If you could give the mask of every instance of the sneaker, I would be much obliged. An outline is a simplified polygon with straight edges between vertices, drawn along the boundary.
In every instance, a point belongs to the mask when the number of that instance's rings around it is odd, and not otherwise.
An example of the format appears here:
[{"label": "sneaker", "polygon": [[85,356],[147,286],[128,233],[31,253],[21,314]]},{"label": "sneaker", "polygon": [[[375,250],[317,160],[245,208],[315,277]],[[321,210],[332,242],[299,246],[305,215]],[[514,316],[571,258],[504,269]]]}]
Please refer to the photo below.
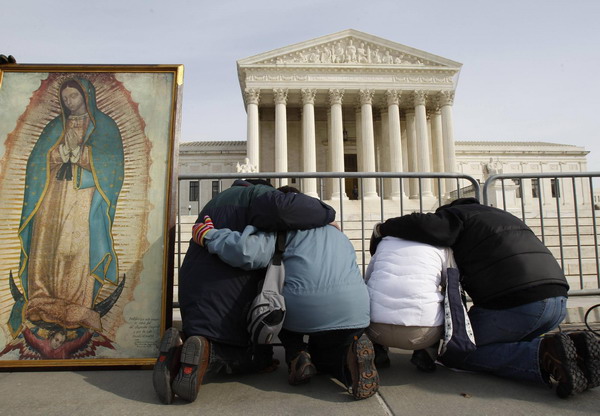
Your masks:
[{"label": "sneaker", "polygon": [[557,395],[562,398],[566,398],[570,395],[580,393],[586,389],[587,385],[587,379],[577,364],[577,357],[576,348],[570,337],[564,333],[560,332],[555,335],[544,337],[541,342],[539,350],[539,354],[540,368],[544,377],[552,377],[558,384],[556,391]]},{"label": "sneaker", "polygon": [[183,343],[179,331],[175,328],[171,327],[166,330],[161,340],[159,350],[159,355],[153,369],[153,382],[154,388],[161,402],[168,404],[172,403],[174,396],[171,386],[173,380],[179,369],[181,347]]},{"label": "sneaker", "polygon": [[600,385],[600,343],[591,332],[583,331],[568,334],[571,339],[574,343],[576,348],[578,364],[587,379],[588,384],[587,388],[594,388]]},{"label": "sneaker", "polygon": [[309,382],[311,377],[317,373],[316,367],[314,365],[311,360],[311,357],[309,353],[305,351],[301,351],[290,363],[289,368],[289,374],[288,381],[290,385],[297,385],[304,384]]},{"label": "sneaker", "polygon": [[379,376],[374,361],[375,356],[373,344],[364,333],[360,338],[355,337],[355,341],[351,345],[348,350],[347,359],[347,366],[350,374],[351,382],[351,388],[350,392],[354,398],[358,400],[370,397],[378,391],[379,385]]},{"label": "sneaker", "polygon": [[435,362],[431,357],[428,352],[424,349],[415,350],[412,355],[410,362],[413,364],[421,371],[429,373],[436,371],[436,366]]},{"label": "sneaker", "polygon": [[172,384],[172,389],[174,393],[183,399],[191,402],[195,401],[204,376],[208,368],[210,353],[210,343],[206,338],[199,336],[192,336],[185,341],[181,353],[181,363],[180,368]]}]

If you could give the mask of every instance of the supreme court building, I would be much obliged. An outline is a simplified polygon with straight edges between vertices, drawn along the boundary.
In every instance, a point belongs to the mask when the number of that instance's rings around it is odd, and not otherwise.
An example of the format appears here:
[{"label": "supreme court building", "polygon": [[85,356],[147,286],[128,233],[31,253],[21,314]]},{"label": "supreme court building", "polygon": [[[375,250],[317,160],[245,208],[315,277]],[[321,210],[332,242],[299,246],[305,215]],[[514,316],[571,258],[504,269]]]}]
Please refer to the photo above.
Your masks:
[{"label": "supreme court building", "polygon": [[[586,172],[586,150],[579,146],[534,142],[455,141],[452,109],[461,63],[351,29],[239,60],[237,64],[240,87],[247,114],[247,141],[221,142],[183,142],[180,146],[180,173],[263,172],[461,172],[482,181],[494,173],[563,172]],[[434,201],[437,194],[449,195],[457,183],[450,180],[440,183],[425,179],[417,190],[415,181],[405,181],[401,189],[399,180],[386,180],[383,187],[376,179],[364,179],[361,184],[353,177],[344,181],[328,180],[317,190],[317,179],[297,179],[290,183],[309,195],[320,196],[325,200],[356,199],[358,195],[365,200],[415,200],[419,194]],[[205,186],[201,189],[193,181],[182,184],[180,192],[180,213],[197,213],[196,202],[211,197],[218,189]],[[549,197],[553,190],[536,188],[529,182],[525,191],[530,197],[544,191]]]}]

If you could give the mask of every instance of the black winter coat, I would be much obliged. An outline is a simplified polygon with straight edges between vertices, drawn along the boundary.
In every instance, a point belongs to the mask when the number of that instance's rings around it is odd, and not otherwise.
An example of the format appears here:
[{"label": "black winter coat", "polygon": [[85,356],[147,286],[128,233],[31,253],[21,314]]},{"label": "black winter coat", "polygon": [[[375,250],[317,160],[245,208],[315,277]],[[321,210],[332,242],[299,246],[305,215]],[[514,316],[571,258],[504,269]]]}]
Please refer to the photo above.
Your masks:
[{"label": "black winter coat", "polygon": [[[264,278],[265,269],[249,271],[238,269],[228,265],[192,240],[179,272],[179,298],[184,333],[188,336],[200,335],[219,342],[241,346],[248,346],[249,338],[246,327],[246,315],[249,305],[256,295],[259,281]],[[216,228],[226,228],[241,232],[249,224],[268,231],[317,228],[335,220],[335,210],[317,199],[300,194],[283,193],[265,185],[253,185],[244,181],[236,181],[232,187],[220,193],[203,208],[196,222],[202,222],[205,215],[210,215]]]},{"label": "black winter coat", "polygon": [[563,271],[551,253],[524,222],[508,212],[492,207],[481,205],[473,198],[464,198],[439,208],[436,213],[424,214],[416,213],[388,220],[380,226],[381,236],[392,236],[439,246],[448,246],[453,249],[456,262],[462,276],[462,285],[473,301],[475,305],[497,309],[507,308],[556,296],[566,296],[568,287]]}]

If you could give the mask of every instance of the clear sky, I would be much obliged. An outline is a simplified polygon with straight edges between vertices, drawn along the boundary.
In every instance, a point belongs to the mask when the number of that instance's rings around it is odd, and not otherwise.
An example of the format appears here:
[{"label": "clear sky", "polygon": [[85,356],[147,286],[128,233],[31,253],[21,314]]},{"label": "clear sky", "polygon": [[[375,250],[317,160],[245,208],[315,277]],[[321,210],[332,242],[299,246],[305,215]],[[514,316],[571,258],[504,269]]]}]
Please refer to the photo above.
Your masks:
[{"label": "clear sky", "polygon": [[246,1],[206,0],[126,0],[80,1],[1,0],[3,14],[0,30],[0,53],[12,54],[22,63],[185,64],[182,141],[209,140],[245,140],[246,118],[237,75],[236,60],[281,47],[351,28],[463,63],[454,105],[455,140],[544,141],[582,146],[591,152],[588,157],[589,171],[600,171],[600,0],[360,0]]}]

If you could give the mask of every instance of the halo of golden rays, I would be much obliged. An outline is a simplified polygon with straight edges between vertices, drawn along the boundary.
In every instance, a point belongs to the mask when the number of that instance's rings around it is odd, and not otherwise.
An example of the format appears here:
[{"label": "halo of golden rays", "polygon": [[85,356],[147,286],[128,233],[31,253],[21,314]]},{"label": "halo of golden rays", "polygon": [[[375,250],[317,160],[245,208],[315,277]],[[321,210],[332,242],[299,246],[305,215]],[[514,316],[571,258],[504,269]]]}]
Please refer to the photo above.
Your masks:
[{"label": "halo of golden rays", "polygon": [[[140,279],[143,257],[149,246],[147,235],[148,217],[152,207],[148,197],[151,181],[150,176],[151,160],[150,153],[152,145],[145,133],[145,123],[139,112],[138,105],[132,98],[130,93],[112,73],[50,73],[33,94],[24,112],[19,118],[16,127],[7,137],[0,175],[0,210],[2,217],[0,224],[0,327],[8,334],[5,326],[14,303],[9,287],[8,279],[11,269],[18,287],[23,291],[17,276],[19,267],[20,249],[18,231],[24,193],[27,160],[44,127],[61,112],[58,96],[59,86],[68,78],[85,78],[92,82],[96,90],[97,107],[116,122],[123,140],[125,172],[123,186],[119,195],[112,233],[118,264],[119,279],[127,275],[125,287],[118,301],[108,314],[102,318],[103,334],[114,340],[118,328],[124,323],[123,312],[124,305],[133,300],[133,292]],[[111,284],[105,284],[96,301],[106,298],[116,287]]]}]

